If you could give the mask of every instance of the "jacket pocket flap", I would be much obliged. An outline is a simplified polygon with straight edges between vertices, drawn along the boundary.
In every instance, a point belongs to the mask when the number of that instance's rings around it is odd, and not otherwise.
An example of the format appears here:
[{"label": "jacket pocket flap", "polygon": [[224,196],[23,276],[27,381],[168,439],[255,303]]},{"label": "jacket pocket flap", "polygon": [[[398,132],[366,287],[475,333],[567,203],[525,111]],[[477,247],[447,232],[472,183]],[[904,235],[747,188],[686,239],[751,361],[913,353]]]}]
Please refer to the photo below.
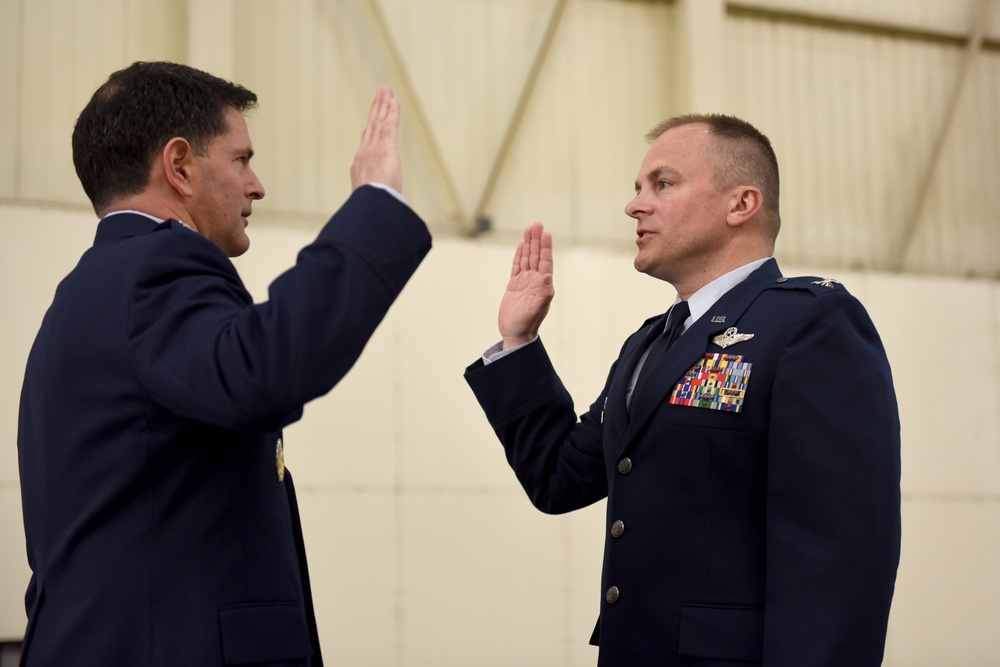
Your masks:
[{"label": "jacket pocket flap", "polygon": [[313,652],[304,610],[300,605],[289,603],[261,603],[235,605],[221,608],[219,613],[224,664],[235,665],[246,663],[298,659],[311,656]]},{"label": "jacket pocket flap", "polygon": [[682,605],[678,654],[685,656],[737,660],[761,661],[763,654],[764,609],[759,607],[714,606],[706,605]]}]

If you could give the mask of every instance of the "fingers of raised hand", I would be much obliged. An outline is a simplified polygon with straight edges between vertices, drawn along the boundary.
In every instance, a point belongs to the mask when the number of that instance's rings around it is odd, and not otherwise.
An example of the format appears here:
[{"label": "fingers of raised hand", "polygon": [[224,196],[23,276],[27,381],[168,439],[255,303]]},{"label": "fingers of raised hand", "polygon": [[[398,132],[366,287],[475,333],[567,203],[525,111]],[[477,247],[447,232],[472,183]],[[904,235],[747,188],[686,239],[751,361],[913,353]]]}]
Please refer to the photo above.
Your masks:
[{"label": "fingers of raised hand", "polygon": [[522,270],[526,270],[522,266],[522,260],[525,253],[525,243],[519,243],[516,248],[511,269],[511,277],[515,276],[521,273]]},{"label": "fingers of raised hand", "polygon": [[381,84],[377,90],[370,109],[368,120],[363,133],[362,142],[367,143],[380,140],[385,137],[392,139],[398,125],[399,105],[390,88]]},{"label": "fingers of raised hand", "polygon": [[553,256],[552,237],[550,233],[544,232],[541,237],[540,242],[540,248],[538,270],[543,273],[550,274],[553,272]]},{"label": "fingers of raised hand", "polygon": [[379,85],[372,103],[359,147],[351,167],[351,177],[353,190],[370,182],[384,183],[398,191],[402,191],[402,171],[397,140],[397,134],[400,112],[398,103],[389,87]]}]

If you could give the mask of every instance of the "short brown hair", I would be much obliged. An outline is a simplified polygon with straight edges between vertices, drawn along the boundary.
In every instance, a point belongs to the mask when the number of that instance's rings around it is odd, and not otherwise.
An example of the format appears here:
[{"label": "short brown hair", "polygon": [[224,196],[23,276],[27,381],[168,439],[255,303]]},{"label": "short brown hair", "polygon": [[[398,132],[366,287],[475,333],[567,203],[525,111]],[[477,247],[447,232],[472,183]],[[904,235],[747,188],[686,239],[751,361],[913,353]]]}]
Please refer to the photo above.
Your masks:
[{"label": "short brown hair", "polygon": [[196,153],[204,154],[210,141],[229,130],[224,114],[226,106],[245,112],[256,107],[257,96],[247,89],[188,66],[166,62],[138,62],[114,73],[95,93],[77,120],[72,138],[74,164],[82,185],[98,215],[117,198],[142,192],[147,185],[151,166],[157,153],[175,136],[187,139]]},{"label": "short brown hair", "polygon": [[777,159],[769,139],[751,124],[733,116],[718,114],[688,114],[671,118],[659,124],[645,136],[651,143],[670,129],[688,124],[703,124],[707,126],[711,134],[719,139],[713,142],[713,151],[720,160],[713,180],[719,189],[726,189],[740,185],[752,185],[761,191],[763,199],[763,222],[765,231],[774,239],[780,228],[779,197],[779,175]]}]

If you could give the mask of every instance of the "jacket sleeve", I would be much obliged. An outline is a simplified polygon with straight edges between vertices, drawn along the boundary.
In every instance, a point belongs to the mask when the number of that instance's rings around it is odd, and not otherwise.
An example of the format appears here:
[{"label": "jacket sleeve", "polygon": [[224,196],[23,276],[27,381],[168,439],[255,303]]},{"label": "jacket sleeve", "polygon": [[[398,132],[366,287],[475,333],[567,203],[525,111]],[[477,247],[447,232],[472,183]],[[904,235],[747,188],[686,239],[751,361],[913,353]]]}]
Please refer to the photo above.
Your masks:
[{"label": "jacket sleeve", "polygon": [[465,377],[502,444],[508,461],[532,503],[541,511],[552,514],[564,513],[587,506],[607,496],[608,491],[602,443],[602,412],[614,367],[602,393],[578,422],[572,399],[557,375],[540,340],[486,366],[481,359],[467,368]]},{"label": "jacket sleeve", "polygon": [[368,186],[358,189],[322,230],[315,241],[300,252],[295,265],[270,284],[268,302],[252,304],[231,262],[212,243],[200,236],[157,231],[155,247],[140,269],[132,293],[128,345],[140,384],[154,401],[177,415],[236,430],[277,429],[299,418],[304,403],[329,391],[349,371],[388,309],[430,248],[430,237],[425,225],[410,209],[388,193]]},{"label": "jacket sleeve", "polygon": [[900,425],[889,365],[875,328],[861,304],[844,291],[819,295],[790,334],[776,369],[768,440],[767,543],[764,667],[823,667],[880,665],[900,549]]}]

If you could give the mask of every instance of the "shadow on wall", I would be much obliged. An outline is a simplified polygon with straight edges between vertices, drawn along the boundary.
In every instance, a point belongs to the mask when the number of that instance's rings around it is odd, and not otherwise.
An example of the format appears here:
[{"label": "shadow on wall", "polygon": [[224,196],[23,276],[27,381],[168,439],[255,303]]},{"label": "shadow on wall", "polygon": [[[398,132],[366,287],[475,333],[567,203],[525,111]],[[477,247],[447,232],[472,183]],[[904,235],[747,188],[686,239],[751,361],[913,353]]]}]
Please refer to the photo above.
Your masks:
[{"label": "shadow on wall", "polygon": [[15,667],[19,664],[21,651],[21,642],[0,642],[0,667]]}]

